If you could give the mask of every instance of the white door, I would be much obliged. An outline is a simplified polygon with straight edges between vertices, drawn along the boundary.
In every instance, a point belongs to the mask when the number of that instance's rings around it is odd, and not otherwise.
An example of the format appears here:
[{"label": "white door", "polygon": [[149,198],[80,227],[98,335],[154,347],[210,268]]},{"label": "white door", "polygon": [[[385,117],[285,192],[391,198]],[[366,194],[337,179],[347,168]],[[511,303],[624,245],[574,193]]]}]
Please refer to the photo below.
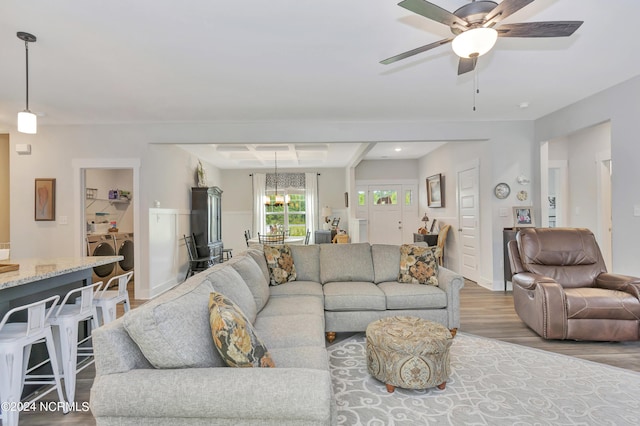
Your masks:
[{"label": "white door", "polygon": [[459,226],[458,230],[460,257],[460,272],[464,277],[473,281],[478,282],[479,276],[479,234],[478,222],[479,206],[479,169],[477,160],[457,170],[458,217],[458,222]]},{"label": "white door", "polygon": [[403,238],[402,207],[402,193],[400,185],[369,185],[368,197],[369,207],[369,229],[368,236],[370,244],[402,244]]},{"label": "white door", "polygon": [[417,184],[402,184],[402,226],[403,230],[402,237],[402,243],[413,243],[413,234],[419,227],[421,223],[418,208],[418,193]]}]

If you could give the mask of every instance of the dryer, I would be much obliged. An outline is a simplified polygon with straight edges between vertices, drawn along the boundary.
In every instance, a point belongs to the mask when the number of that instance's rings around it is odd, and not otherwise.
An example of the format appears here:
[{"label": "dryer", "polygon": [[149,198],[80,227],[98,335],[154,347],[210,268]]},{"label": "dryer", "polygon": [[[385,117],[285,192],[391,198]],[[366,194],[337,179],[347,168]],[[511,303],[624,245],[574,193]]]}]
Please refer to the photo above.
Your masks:
[{"label": "dryer", "polygon": [[[87,236],[87,256],[116,256],[115,241],[112,234],[96,234]],[[93,268],[93,282],[102,281],[106,283],[109,279],[116,275],[117,269],[116,262],[99,266]]]},{"label": "dryer", "polygon": [[122,261],[117,262],[116,275],[120,275],[133,270],[134,268],[134,233],[115,233],[114,237],[116,254],[124,257]]}]

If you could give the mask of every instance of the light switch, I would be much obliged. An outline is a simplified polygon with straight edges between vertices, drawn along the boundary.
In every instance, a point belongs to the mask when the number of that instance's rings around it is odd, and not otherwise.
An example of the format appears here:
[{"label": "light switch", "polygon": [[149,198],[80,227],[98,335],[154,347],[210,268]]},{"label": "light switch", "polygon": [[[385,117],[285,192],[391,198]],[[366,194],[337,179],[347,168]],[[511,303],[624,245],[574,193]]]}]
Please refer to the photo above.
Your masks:
[{"label": "light switch", "polygon": [[636,204],[635,206],[634,204],[634,210],[633,215],[637,217],[640,216],[640,204]]},{"label": "light switch", "polygon": [[508,216],[508,212],[506,208],[500,208],[499,211],[499,216],[502,217],[506,217]]},{"label": "light switch", "polygon": [[67,225],[68,223],[68,216],[59,216],[58,223],[61,225]]}]

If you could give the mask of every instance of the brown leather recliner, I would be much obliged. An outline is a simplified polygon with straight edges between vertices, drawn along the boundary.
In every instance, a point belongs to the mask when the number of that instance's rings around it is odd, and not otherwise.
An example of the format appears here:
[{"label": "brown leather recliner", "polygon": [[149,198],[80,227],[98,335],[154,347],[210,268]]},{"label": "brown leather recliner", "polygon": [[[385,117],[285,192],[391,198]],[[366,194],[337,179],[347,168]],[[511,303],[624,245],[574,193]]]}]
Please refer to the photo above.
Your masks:
[{"label": "brown leather recliner", "polygon": [[640,278],[608,273],[593,233],[587,229],[565,228],[523,228],[517,235],[516,240],[508,242],[508,248],[511,267],[515,310],[519,316],[528,326],[545,339],[565,339],[603,341],[631,341],[640,339]]}]

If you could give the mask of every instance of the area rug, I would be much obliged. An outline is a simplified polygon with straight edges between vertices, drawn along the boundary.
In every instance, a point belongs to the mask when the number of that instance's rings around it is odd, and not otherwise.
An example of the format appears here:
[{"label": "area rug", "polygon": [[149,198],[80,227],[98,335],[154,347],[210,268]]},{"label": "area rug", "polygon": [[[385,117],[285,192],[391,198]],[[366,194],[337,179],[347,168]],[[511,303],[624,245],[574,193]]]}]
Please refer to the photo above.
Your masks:
[{"label": "area rug", "polygon": [[388,393],[384,384],[371,377],[367,371],[364,334],[359,334],[329,347],[330,366],[338,413],[338,424],[343,425],[596,425],[640,425],[640,373],[562,355],[458,332],[450,350],[452,374],[444,389],[408,390],[397,388],[394,393]]}]

